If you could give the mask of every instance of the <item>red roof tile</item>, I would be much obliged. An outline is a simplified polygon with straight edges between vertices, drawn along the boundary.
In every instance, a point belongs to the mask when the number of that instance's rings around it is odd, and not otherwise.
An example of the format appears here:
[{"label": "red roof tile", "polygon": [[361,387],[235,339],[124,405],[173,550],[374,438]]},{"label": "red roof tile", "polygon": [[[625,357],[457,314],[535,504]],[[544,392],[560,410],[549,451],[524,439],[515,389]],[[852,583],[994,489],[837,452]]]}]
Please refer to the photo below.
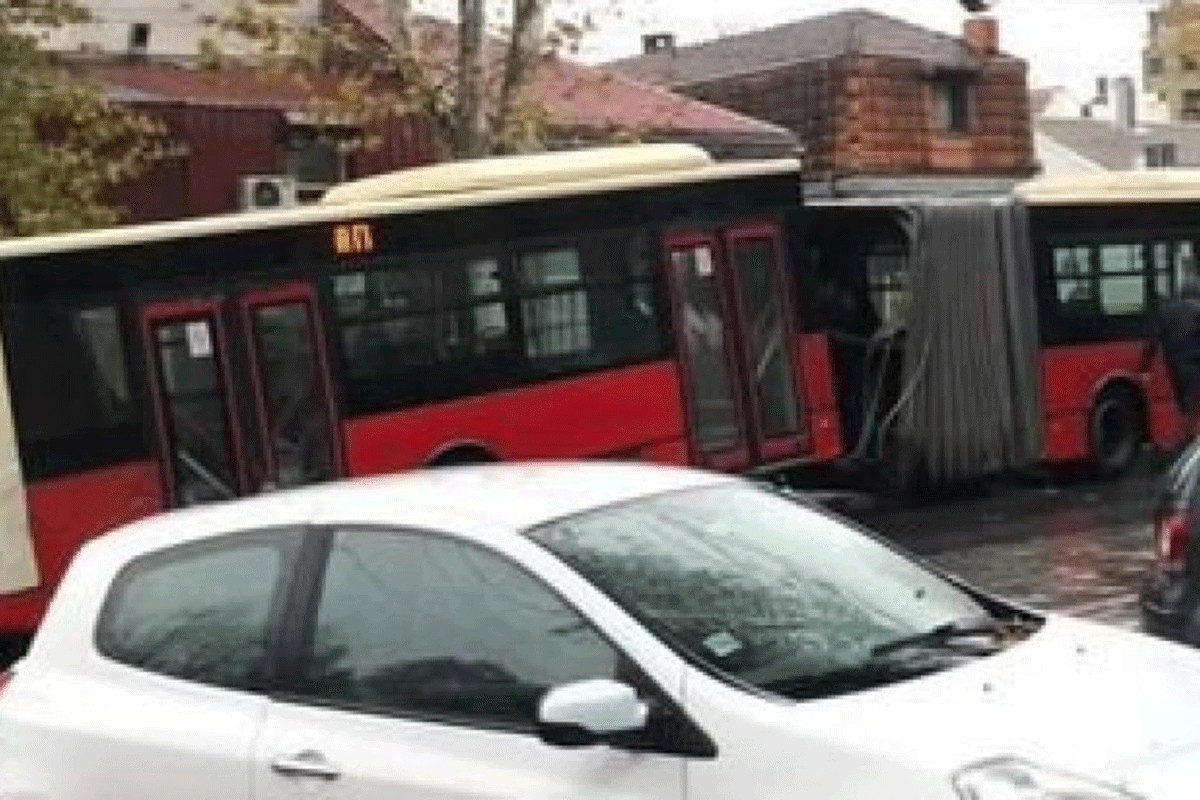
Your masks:
[{"label": "red roof tile", "polygon": [[133,91],[144,102],[180,102],[204,105],[258,108],[298,109],[307,105],[313,98],[313,89],[298,79],[244,66],[231,66],[218,70],[202,70],[168,64],[150,63],[90,63],[85,68],[88,75],[119,95],[124,91]]},{"label": "red roof tile", "polygon": [[[552,126],[577,131],[628,131],[634,133],[705,133],[753,137],[784,142],[792,138],[787,130],[608,71],[561,59],[545,63],[526,91],[526,97],[544,108]],[[205,105],[290,109],[302,108],[313,99],[313,88],[298,79],[245,66],[228,66],[220,70],[201,70],[159,63],[110,63],[91,63],[85,69],[118,97],[136,96],[141,102],[181,102]],[[335,6],[374,35],[387,37],[389,28],[382,0],[334,0]],[[452,24],[426,18],[420,22],[427,40],[456,34]]]},{"label": "red roof tile", "polygon": [[[613,72],[560,59],[544,66],[527,91],[527,96],[544,107],[552,123],[561,127],[664,132],[702,132],[772,136],[790,139],[792,135],[782,128],[645,83],[641,83]],[[383,39],[390,39],[390,24],[383,0],[333,0],[333,7],[361,24],[364,29]],[[428,37],[453,36],[457,33],[451,24],[425,17],[422,21]]]}]

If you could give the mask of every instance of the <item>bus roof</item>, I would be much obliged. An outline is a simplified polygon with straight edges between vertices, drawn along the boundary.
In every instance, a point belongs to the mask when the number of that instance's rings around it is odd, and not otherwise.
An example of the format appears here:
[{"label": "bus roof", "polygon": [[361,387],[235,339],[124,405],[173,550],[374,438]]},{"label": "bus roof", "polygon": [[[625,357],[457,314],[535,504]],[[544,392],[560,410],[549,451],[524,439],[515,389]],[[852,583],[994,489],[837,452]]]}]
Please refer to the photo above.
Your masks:
[{"label": "bus roof", "polygon": [[707,168],[713,164],[711,157],[702,148],[684,144],[660,144],[643,146],[609,147],[453,162],[423,166],[348,182],[331,188],[322,199],[322,204],[344,204],[438,195],[455,195],[491,189],[535,187],[550,188],[559,185],[620,176],[641,177]]},{"label": "bus roof", "polygon": [[799,175],[800,161],[790,158],[761,161],[713,162],[704,151],[691,145],[639,144],[521,156],[510,156],[424,167],[349,183],[331,190],[326,201],[308,207],[253,211],[0,241],[0,260],[226,234],[283,228],[294,225],[342,221],[525,201],[791,173]]},{"label": "bus roof", "polygon": [[1200,169],[1178,169],[1172,168],[1089,173],[1067,176],[1037,178],[1019,185],[1015,194],[1029,205],[1073,205],[1118,203],[1200,202]]}]

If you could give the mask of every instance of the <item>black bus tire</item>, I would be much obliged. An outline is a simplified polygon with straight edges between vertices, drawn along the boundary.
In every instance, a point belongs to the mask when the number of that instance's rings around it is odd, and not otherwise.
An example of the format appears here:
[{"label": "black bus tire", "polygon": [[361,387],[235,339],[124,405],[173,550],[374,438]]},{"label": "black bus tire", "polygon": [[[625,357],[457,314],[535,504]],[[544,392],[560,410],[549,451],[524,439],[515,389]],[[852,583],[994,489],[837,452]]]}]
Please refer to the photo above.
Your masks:
[{"label": "black bus tire", "polygon": [[429,467],[445,467],[492,463],[498,461],[495,455],[482,446],[472,445],[464,445],[451,448],[440,453],[429,462]]},{"label": "black bus tire", "polygon": [[1094,471],[1100,477],[1110,479],[1122,476],[1134,466],[1142,450],[1146,427],[1144,405],[1137,389],[1119,384],[1110,386],[1101,392],[1089,413],[1088,424],[1089,446],[1089,461]]}]

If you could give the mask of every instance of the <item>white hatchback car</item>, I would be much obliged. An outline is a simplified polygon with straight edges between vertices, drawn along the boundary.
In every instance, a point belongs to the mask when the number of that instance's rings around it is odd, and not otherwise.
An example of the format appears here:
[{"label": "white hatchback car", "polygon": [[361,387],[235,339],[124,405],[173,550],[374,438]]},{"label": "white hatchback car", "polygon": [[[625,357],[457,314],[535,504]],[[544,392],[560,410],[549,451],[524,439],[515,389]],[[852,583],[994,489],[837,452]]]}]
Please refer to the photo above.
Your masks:
[{"label": "white hatchback car", "polygon": [[422,800],[621,798],[667,800],[938,800],[1194,798],[1200,793],[1200,654],[1146,637],[1020,610],[957,583],[821,511],[746,481],[683,470],[604,464],[467,468],[333,485],[167,515],[135,524],[88,545],[75,560],[30,651],[0,694],[0,797],[4,800],[291,800],[300,798]]}]

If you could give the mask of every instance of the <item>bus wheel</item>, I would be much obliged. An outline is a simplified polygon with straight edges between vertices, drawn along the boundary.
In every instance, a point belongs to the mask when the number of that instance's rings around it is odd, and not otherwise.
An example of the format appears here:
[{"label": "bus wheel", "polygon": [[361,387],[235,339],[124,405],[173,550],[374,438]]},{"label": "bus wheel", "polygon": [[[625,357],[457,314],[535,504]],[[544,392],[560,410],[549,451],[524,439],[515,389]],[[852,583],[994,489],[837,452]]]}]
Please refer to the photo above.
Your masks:
[{"label": "bus wheel", "polygon": [[462,466],[476,464],[494,463],[498,460],[491,452],[481,446],[465,445],[451,448],[441,453],[431,460],[429,464],[430,467],[439,467]]},{"label": "bus wheel", "polygon": [[1093,468],[1102,478],[1116,478],[1128,471],[1136,461],[1144,438],[1145,422],[1141,401],[1135,389],[1122,386],[1110,386],[1101,393],[1091,411],[1089,418],[1090,461]]}]

